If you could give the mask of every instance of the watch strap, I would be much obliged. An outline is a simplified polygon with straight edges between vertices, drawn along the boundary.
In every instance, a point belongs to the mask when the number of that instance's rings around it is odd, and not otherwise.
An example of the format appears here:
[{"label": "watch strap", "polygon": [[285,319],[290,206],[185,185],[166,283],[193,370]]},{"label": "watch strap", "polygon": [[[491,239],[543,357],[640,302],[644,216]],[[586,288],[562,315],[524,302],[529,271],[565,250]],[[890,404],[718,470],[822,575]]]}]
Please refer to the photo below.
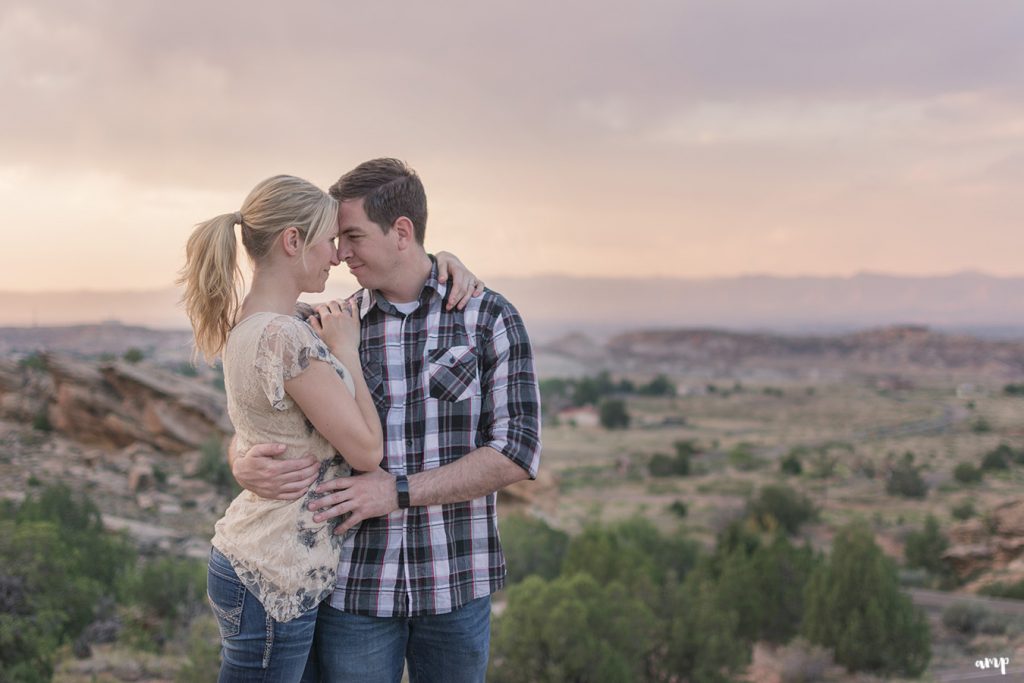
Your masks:
[{"label": "watch strap", "polygon": [[400,509],[410,508],[409,485],[407,475],[400,474],[396,476],[396,486],[398,498],[398,504]]}]

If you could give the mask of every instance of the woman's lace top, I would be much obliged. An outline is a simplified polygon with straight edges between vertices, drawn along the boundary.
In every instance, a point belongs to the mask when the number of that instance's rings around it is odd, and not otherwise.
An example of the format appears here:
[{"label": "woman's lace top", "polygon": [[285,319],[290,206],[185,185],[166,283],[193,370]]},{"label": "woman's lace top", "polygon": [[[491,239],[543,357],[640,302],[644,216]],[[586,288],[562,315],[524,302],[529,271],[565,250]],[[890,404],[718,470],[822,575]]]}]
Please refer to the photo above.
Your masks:
[{"label": "woman's lace top", "polygon": [[212,543],[230,560],[241,582],[260,599],[268,614],[279,621],[288,621],[315,607],[333,591],[342,538],[333,534],[338,518],[315,524],[307,505],[318,496],[313,491],[319,482],[351,474],[351,468],[317,431],[285,391],[284,381],[297,377],[314,362],[329,362],[354,395],[354,386],[348,371],[330,352],[308,324],[294,317],[269,312],[253,314],[237,324],[230,333],[223,356],[225,386],[229,414],[236,431],[236,449],[240,458],[253,444],[280,443],[287,447],[281,458],[298,458],[311,453],[321,463],[318,478],[303,498],[293,501],[268,500],[244,490],[231,504],[216,525]]}]

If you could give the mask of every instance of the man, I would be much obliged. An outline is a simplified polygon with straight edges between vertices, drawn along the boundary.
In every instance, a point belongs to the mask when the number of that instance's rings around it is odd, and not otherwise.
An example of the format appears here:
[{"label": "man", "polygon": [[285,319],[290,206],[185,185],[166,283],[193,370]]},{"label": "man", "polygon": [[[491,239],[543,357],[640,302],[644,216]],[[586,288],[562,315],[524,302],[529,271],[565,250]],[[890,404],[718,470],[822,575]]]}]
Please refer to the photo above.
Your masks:
[{"label": "man", "polygon": [[[399,682],[406,659],[411,681],[483,681],[489,652],[490,595],[504,584],[505,564],[497,534],[496,490],[536,474],[540,463],[539,400],[528,334],[515,308],[492,290],[470,300],[464,311],[447,310],[447,286],[438,281],[437,265],[423,249],[427,212],[425,192],[417,174],[395,158],[367,161],[343,176],[329,191],[340,203],[339,255],[364,288],[357,294],[361,321],[360,356],[365,376],[384,425],[384,470],[326,482],[317,489],[325,495],[314,503],[317,521],[349,514],[336,531],[341,534],[359,524],[355,533],[344,541],[335,594],[321,608],[315,645],[325,680]],[[267,458],[275,451],[261,444],[233,462],[234,475],[243,486],[262,495],[293,498],[309,484],[310,469]]]}]

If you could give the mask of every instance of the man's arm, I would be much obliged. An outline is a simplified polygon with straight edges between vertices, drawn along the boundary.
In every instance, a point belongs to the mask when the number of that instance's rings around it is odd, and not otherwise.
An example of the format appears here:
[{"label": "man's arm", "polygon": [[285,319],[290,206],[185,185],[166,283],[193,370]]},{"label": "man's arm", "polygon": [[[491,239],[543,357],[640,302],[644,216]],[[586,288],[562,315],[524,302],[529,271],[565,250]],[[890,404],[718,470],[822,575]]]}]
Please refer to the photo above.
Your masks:
[{"label": "man's arm", "polygon": [[319,464],[313,456],[309,455],[297,459],[281,460],[276,458],[286,450],[283,444],[256,444],[243,454],[237,452],[236,437],[233,437],[228,448],[228,463],[237,482],[244,488],[263,498],[283,500],[295,500],[302,497],[315,481],[319,472]]},{"label": "man's arm", "polygon": [[[529,473],[504,455],[488,447],[482,447],[447,465],[408,476],[410,506],[424,506],[460,502],[485,496],[513,483],[529,478]],[[399,508],[395,475],[381,470],[354,476],[337,478],[319,485],[318,492],[334,492],[311,503],[310,509],[318,511],[313,518],[317,523],[352,511],[352,516],[336,529],[335,533],[342,534],[363,519],[388,515]]]},{"label": "man's arm", "polygon": [[[466,501],[492,493],[509,484],[536,476],[540,458],[539,419],[539,394],[533,367],[532,352],[524,325],[514,308],[506,303],[492,327],[490,336],[481,346],[485,368],[481,378],[484,395],[481,404],[481,434],[486,444],[447,465],[409,475],[410,504],[414,506],[433,505]],[[313,520],[320,521],[351,512],[351,516],[335,533],[343,533],[363,519],[386,515],[398,508],[395,476],[383,470],[322,483],[317,490],[326,495],[310,504],[310,509],[317,512]]]}]

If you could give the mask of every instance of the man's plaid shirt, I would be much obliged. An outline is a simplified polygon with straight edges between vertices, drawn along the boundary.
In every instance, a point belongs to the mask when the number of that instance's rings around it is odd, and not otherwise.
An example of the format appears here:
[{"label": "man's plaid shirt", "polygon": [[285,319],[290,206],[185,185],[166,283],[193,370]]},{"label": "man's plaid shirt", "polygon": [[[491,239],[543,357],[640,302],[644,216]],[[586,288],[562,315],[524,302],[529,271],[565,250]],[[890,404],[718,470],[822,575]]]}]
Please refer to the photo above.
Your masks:
[{"label": "man's plaid shirt", "polygon": [[[448,464],[485,445],[507,456],[535,478],[540,462],[539,397],[530,344],[520,314],[501,296],[489,290],[471,299],[464,311],[443,311],[447,285],[438,284],[436,262],[421,294],[418,308],[406,316],[373,292],[360,291],[362,369],[384,426],[384,467],[388,472],[411,474]],[[498,536],[495,493],[471,501],[396,510],[388,516],[364,520],[354,535],[344,541],[332,606],[346,612],[381,617],[403,617],[447,613],[472,600],[489,595],[505,584],[505,562]]]}]

